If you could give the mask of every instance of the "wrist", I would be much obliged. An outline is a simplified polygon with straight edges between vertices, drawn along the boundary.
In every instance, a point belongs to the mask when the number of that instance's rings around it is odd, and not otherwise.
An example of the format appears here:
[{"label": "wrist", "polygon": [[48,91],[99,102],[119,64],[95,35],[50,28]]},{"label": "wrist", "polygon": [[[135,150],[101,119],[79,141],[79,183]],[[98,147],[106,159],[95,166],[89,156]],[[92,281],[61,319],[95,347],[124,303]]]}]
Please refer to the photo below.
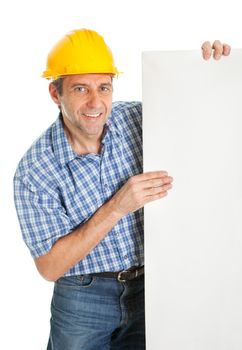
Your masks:
[{"label": "wrist", "polygon": [[110,218],[114,220],[119,221],[124,215],[125,217],[125,213],[123,213],[118,207],[115,199],[113,198],[112,198],[106,203],[110,216]]}]

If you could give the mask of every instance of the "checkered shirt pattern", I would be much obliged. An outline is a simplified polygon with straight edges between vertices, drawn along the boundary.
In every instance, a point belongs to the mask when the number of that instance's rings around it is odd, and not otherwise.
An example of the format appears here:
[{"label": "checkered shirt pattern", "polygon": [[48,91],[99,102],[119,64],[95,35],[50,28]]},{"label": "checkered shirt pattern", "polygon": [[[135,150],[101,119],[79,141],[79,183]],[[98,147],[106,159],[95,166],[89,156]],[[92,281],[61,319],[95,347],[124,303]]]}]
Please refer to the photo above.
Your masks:
[{"label": "checkered shirt pattern", "polygon": [[[142,108],[140,102],[115,102],[105,127],[105,131],[102,140],[102,150],[100,154],[76,155],[66,139],[61,115],[28,150],[18,165],[14,178],[14,198],[23,238],[31,253],[34,258],[46,254],[60,237],[66,235],[87,221],[95,212],[106,201],[132,176],[143,172],[142,155]],[[118,271],[136,265],[143,265],[144,261],[143,232],[143,208],[133,213],[129,214],[121,219],[98,245],[81,261],[66,272],[65,276],[107,271]]]}]

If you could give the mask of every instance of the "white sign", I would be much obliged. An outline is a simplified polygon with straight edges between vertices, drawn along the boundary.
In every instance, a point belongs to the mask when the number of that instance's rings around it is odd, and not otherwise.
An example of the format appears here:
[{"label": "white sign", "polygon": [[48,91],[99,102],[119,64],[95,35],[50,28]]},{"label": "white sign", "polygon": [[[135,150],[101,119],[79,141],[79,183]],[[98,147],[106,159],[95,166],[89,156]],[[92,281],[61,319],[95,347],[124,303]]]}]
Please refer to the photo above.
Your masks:
[{"label": "white sign", "polygon": [[200,51],[143,52],[144,171],[157,170],[167,170],[174,179],[173,188],[167,197],[146,206],[145,213],[145,255],[146,277],[146,314],[147,350],[242,350],[242,344],[242,50],[233,50],[230,56],[217,61],[203,61]]}]

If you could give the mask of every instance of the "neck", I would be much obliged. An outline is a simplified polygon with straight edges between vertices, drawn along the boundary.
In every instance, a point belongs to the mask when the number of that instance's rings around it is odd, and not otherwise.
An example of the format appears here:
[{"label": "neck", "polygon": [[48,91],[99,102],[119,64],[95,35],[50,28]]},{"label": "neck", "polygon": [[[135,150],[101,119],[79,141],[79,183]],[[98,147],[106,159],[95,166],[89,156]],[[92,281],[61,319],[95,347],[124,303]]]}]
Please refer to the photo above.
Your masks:
[{"label": "neck", "polygon": [[101,152],[101,141],[103,132],[100,136],[92,135],[88,136],[84,136],[79,133],[69,129],[68,126],[64,125],[64,130],[67,137],[67,139],[73,150],[76,154],[81,155],[92,153],[96,153],[97,154]]}]

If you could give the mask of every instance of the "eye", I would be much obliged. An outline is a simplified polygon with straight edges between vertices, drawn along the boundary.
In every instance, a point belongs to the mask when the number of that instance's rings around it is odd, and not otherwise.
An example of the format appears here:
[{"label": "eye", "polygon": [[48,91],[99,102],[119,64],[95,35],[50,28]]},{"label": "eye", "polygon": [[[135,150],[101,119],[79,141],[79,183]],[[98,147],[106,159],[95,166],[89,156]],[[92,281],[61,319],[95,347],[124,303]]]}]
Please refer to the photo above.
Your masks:
[{"label": "eye", "polygon": [[76,86],[74,89],[75,92],[84,93],[87,91],[87,88],[83,86]]},{"label": "eye", "polygon": [[100,91],[105,94],[108,94],[112,92],[112,86],[106,85],[104,85],[100,87]]}]

